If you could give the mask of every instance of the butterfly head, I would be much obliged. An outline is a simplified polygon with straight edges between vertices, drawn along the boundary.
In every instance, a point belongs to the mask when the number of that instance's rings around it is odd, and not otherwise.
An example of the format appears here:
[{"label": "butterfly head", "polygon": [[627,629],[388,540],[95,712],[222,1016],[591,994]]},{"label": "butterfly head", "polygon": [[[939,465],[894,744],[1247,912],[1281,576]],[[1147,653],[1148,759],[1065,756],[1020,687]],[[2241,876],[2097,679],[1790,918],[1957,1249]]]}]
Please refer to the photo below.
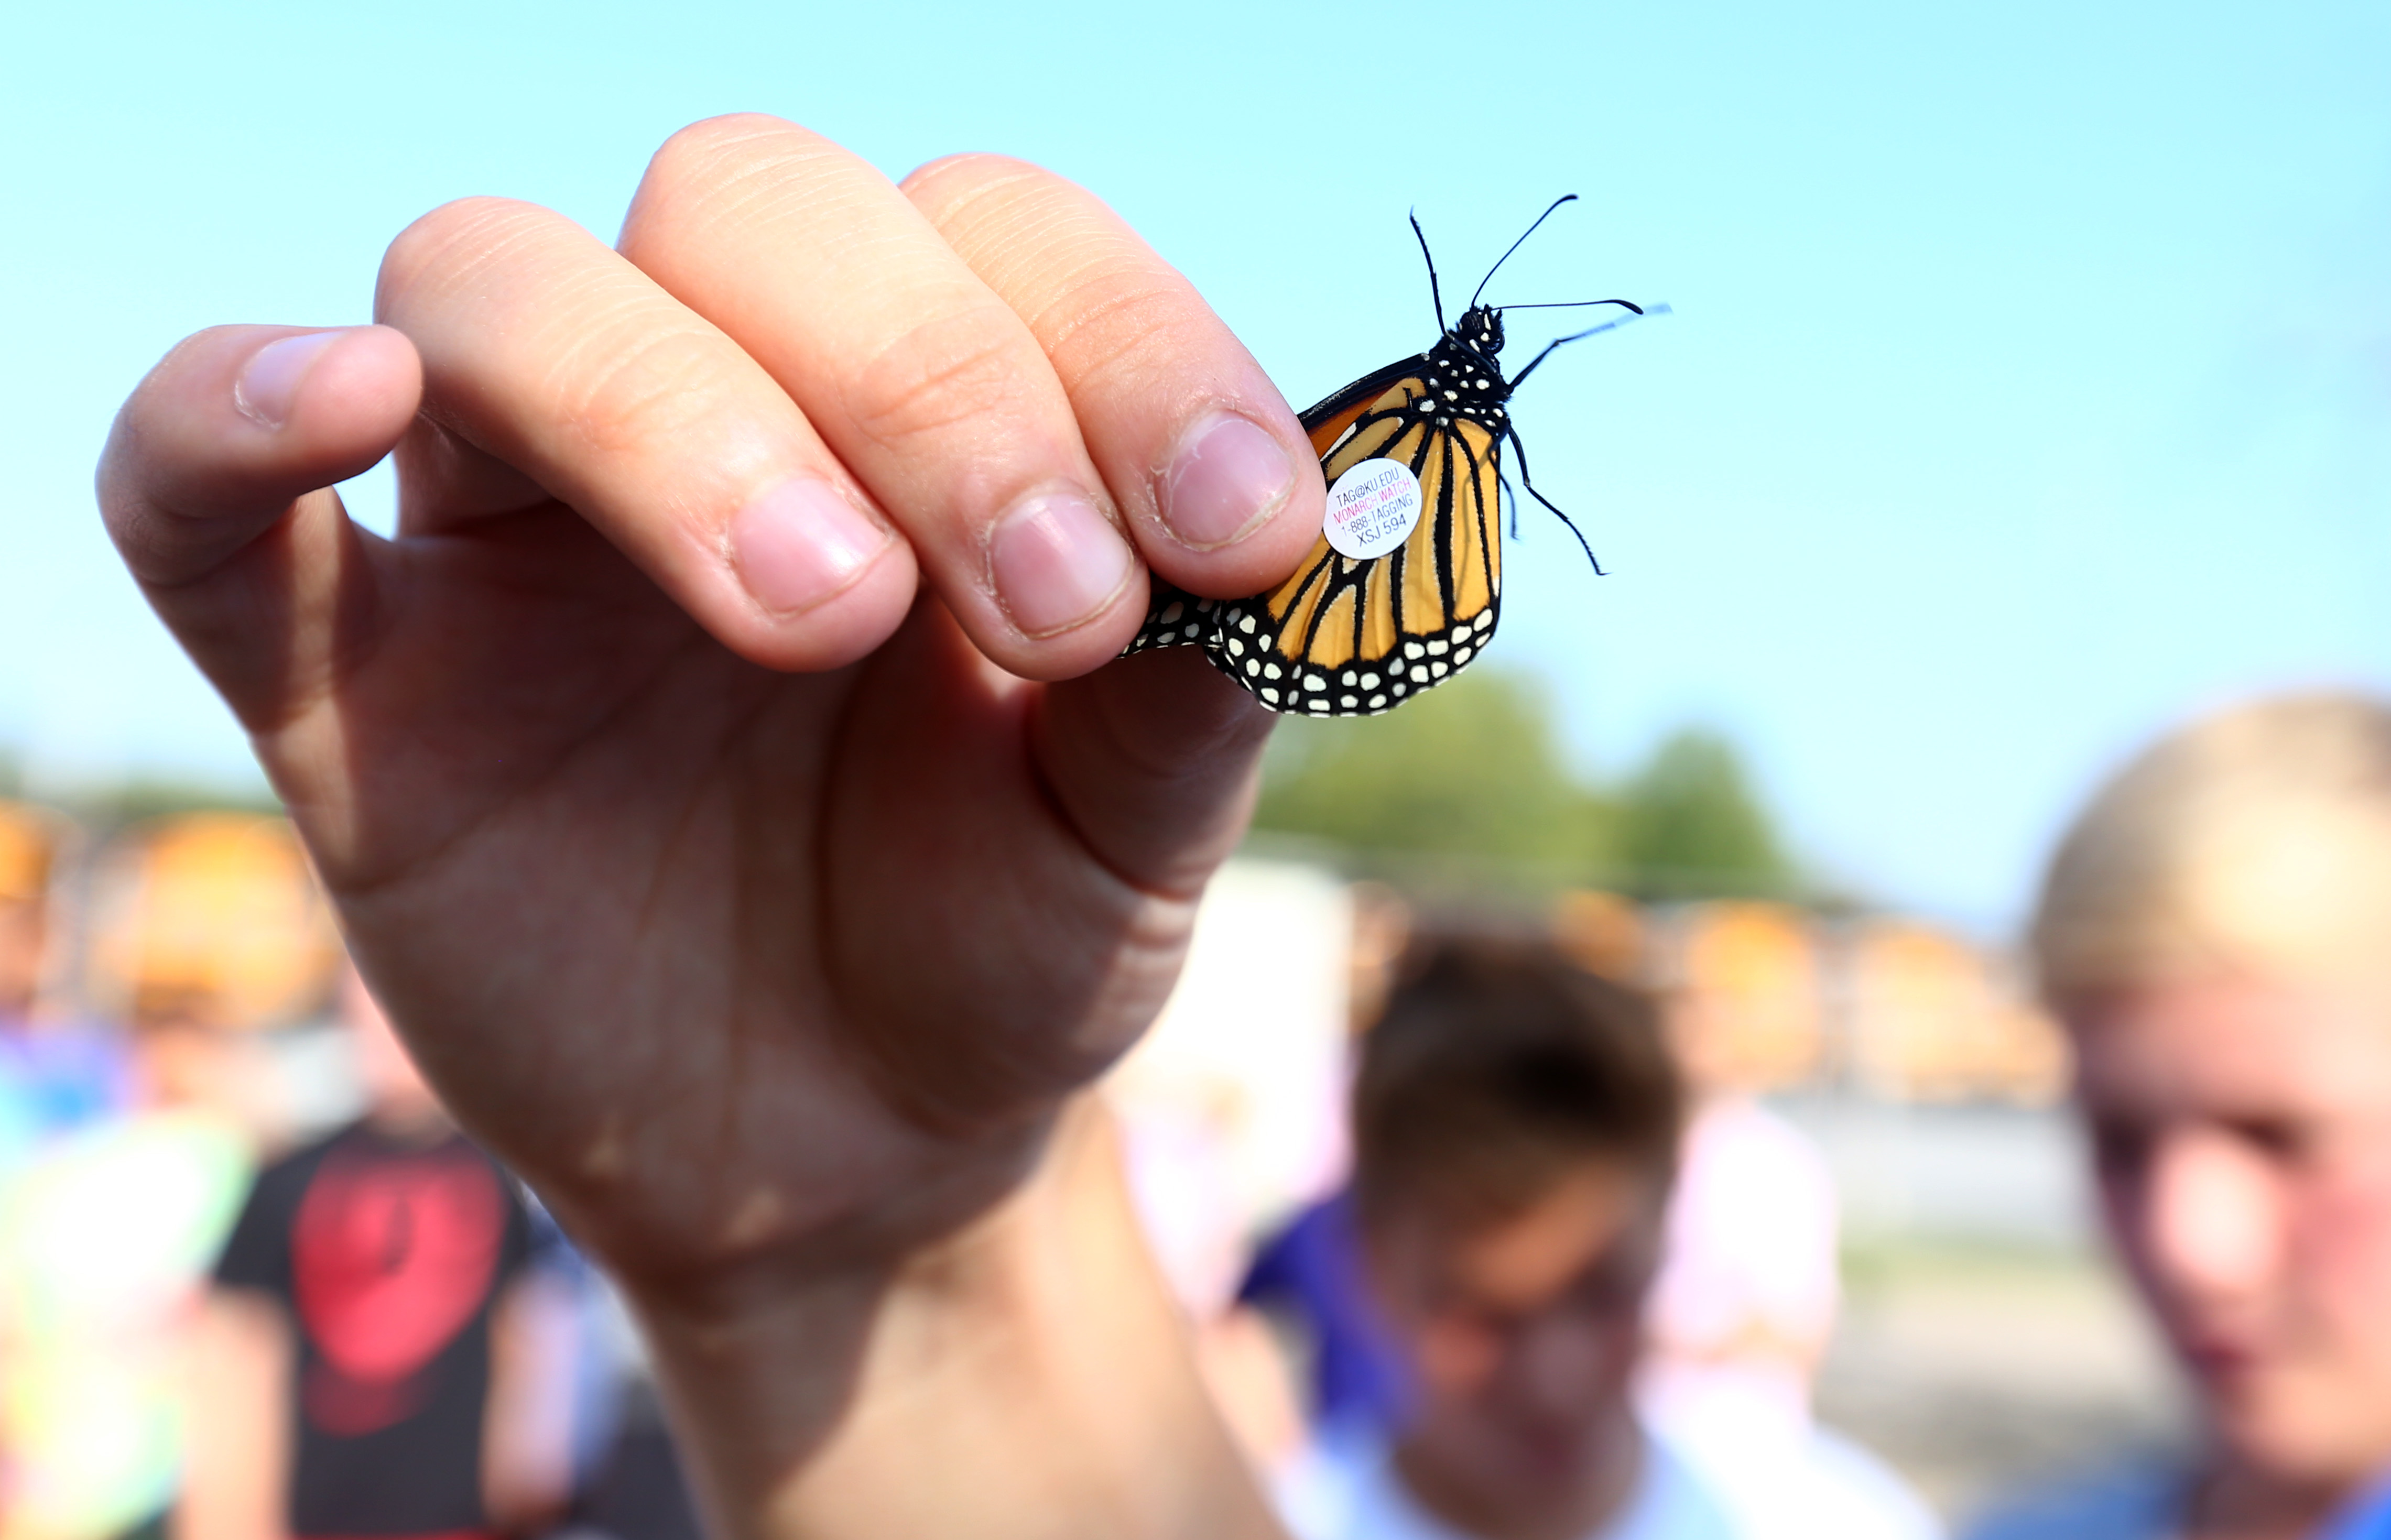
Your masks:
[{"label": "butterfly head", "polygon": [[1474,305],[1464,314],[1450,334],[1454,340],[1490,363],[1494,362],[1504,347],[1504,327],[1501,311],[1489,306]]}]

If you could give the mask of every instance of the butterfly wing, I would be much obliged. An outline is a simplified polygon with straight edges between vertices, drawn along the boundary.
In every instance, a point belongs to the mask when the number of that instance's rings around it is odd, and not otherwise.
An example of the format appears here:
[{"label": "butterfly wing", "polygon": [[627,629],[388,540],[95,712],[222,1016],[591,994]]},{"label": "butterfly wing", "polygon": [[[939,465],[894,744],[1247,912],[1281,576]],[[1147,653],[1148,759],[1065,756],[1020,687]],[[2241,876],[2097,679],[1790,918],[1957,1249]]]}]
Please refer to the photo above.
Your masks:
[{"label": "butterfly wing", "polygon": [[[1159,648],[1190,645],[1218,648],[1217,622],[1224,601],[1196,596],[1157,576],[1149,576],[1149,613],[1140,630],[1122,652],[1123,657]],[[1300,415],[1300,419],[1325,468],[1333,446],[1389,388],[1405,378],[1418,378],[1427,362],[1426,354],[1400,360],[1344,386]]]},{"label": "butterfly wing", "polygon": [[1396,361],[1339,389],[1299,416],[1324,467],[1333,449],[1364,412],[1375,408],[1388,391],[1404,380],[1422,379],[1428,363],[1428,355],[1422,354]]},{"label": "butterfly wing", "polygon": [[1319,538],[1295,573],[1271,593],[1228,601],[1203,598],[1153,577],[1148,618],[1123,655],[1168,646],[1202,645],[1221,670],[1274,711],[1317,715],[1374,715],[1449,677],[1474,659],[1493,635],[1500,605],[1501,442],[1488,427],[1464,417],[1441,421],[1425,406],[1428,358],[1424,355],[1397,362],[1353,382],[1301,415],[1328,482],[1367,459],[1390,458],[1406,465],[1420,482],[1422,516],[1404,544],[1381,557],[1355,561]]},{"label": "butterfly wing", "polygon": [[1331,482],[1365,459],[1389,458],[1407,466],[1419,481],[1424,505],[1419,521],[1402,545],[1378,558],[1357,561],[1334,550],[1323,536],[1293,575],[1272,593],[1222,605],[1213,653],[1215,663],[1273,710],[1315,715],[1376,714],[1448,678],[1476,657],[1493,634],[1500,606],[1500,442],[1490,428],[1468,418],[1440,419],[1420,406],[1428,387],[1417,374],[1402,377],[1355,413],[1324,456],[1323,471]]}]

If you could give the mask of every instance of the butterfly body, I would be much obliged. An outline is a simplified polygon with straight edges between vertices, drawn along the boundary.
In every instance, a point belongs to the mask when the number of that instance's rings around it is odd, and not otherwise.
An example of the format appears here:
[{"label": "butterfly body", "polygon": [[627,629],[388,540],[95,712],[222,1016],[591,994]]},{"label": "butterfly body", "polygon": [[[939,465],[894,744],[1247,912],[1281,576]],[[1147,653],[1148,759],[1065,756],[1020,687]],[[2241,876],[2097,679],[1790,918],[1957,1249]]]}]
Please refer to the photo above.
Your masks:
[{"label": "butterfly body", "polygon": [[1393,363],[1343,388],[1299,416],[1332,489],[1350,472],[1390,460],[1416,482],[1418,520],[1392,549],[1362,558],[1345,554],[1324,533],[1293,574],[1272,591],[1236,599],[1202,598],[1155,577],[1146,621],[1122,655],[1171,646],[1202,645],[1215,666],[1274,712],[1320,716],[1377,715],[1451,677],[1483,651],[1500,612],[1505,442],[1519,443],[1506,407],[1515,386],[1499,366],[1504,332],[1502,309],[1473,302],[1428,352]]}]

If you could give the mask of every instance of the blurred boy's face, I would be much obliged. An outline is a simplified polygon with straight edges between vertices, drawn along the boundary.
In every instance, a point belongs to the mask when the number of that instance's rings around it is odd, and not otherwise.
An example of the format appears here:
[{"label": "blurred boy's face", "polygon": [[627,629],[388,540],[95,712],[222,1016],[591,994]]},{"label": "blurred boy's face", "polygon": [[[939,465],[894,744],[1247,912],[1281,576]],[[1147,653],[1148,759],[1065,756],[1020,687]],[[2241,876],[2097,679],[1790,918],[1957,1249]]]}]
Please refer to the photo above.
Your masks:
[{"label": "blurred boy's face", "polygon": [[2089,1124],[2108,1223],[2161,1325],[2193,1380],[2227,1454],[2280,1481],[2348,1482],[2391,1464],[2391,977],[2375,988],[2244,978],[2145,987],[2074,1014],[2080,1102]]},{"label": "blurred boy's face", "polygon": [[1401,1452],[1406,1472],[1429,1498],[1484,1521],[1558,1513],[1632,1475],[1637,1441],[1628,1392],[1639,1346],[1641,1305],[1659,1254],[1661,1196],[1651,1176],[1609,1161],[1591,1161],[1570,1171],[1526,1210],[1506,1220],[1463,1226],[1425,1211],[1389,1216],[1371,1239],[1371,1267],[1378,1299],[1416,1377],[1419,1402]]}]

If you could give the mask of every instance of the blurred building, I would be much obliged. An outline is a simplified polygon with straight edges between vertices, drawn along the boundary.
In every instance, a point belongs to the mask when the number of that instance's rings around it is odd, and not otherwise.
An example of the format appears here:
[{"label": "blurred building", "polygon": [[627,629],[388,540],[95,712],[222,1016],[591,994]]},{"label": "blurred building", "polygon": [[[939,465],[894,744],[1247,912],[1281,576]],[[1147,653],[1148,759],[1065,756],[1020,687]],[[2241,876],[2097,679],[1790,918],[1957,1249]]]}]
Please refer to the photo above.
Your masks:
[{"label": "blurred building", "polygon": [[1897,1102],[1996,1102],[2048,1106],[2064,1092],[2069,1066],[2064,1036],[2036,1007],[2015,957],[1925,922],[1901,917],[1829,918],[1791,905],[1731,901],[1646,907],[1614,894],[1580,891],[1563,894],[1551,912],[1552,931],[1563,948],[1591,969],[1676,995],[1706,1018],[1705,1052],[1717,1055],[1720,1079],[1765,1093],[1839,1088]]},{"label": "blurred building", "polygon": [[25,804],[0,801],[0,1022],[30,1016],[47,975],[52,934],[50,891],[67,826],[61,817]]},{"label": "blurred building", "polygon": [[1817,1080],[1829,1065],[1826,982],[1817,928],[1807,913],[1785,905],[1724,901],[1687,906],[1677,912],[1668,931],[1672,956],[1661,975],[1686,1007],[1706,1018],[1705,1056],[1716,1059],[1715,1079],[1755,1092],[1778,1090]]},{"label": "blurred building", "polygon": [[[2065,1041],[2038,1011],[2010,956],[1914,918],[1825,916],[1793,905],[1738,901],[1643,905],[1613,892],[1565,892],[1548,912],[1554,938],[1590,970],[1713,1003],[1735,1082],[1764,1091],[1836,1088],[1897,1101],[2049,1103],[2064,1090]],[[322,1015],[339,956],[339,936],[297,838],[283,819],[226,812],[183,815],[139,825],[87,852],[58,814],[0,802],[0,1015],[46,992],[78,1016],[128,1021],[159,1012],[203,1014],[210,1024],[247,1033],[283,1028]],[[1333,1169],[1339,1157],[1328,1145],[1299,1154],[1289,1107],[1333,1107],[1344,1036],[1366,1021],[1406,934],[1410,911],[1397,892],[1301,862],[1237,860],[1223,870],[1207,901],[1185,976],[1154,1033],[1116,1075],[1116,1088],[1141,1097],[1217,1102],[1208,1119],[1236,1130],[1239,1200],[1275,1210],[1315,1177],[1261,1174]]]},{"label": "blurred building", "polygon": [[191,814],[143,825],[111,843],[101,856],[91,885],[85,987],[94,1008],[123,1020],[167,1011],[198,1013],[212,1026],[244,1032],[284,1025],[321,1012],[331,990],[340,955],[339,937],[294,831],[280,818],[232,814]]},{"label": "blurred building", "polygon": [[2059,1028],[2032,1004],[2021,971],[2011,960],[1925,924],[1880,918],[1862,923],[1847,942],[1849,1014],[1847,1033],[1852,1075],[1861,1088],[1889,1099],[1907,1101],[2000,1100],[2038,1105],[2056,1101],[2065,1091],[2070,1068],[2065,1041]]},{"label": "blurred building", "polygon": [[1615,893],[1576,889],[1561,894],[1554,905],[1550,921],[1555,942],[1568,956],[1590,971],[1624,983],[1648,984],[1653,947],[1643,908]]}]

